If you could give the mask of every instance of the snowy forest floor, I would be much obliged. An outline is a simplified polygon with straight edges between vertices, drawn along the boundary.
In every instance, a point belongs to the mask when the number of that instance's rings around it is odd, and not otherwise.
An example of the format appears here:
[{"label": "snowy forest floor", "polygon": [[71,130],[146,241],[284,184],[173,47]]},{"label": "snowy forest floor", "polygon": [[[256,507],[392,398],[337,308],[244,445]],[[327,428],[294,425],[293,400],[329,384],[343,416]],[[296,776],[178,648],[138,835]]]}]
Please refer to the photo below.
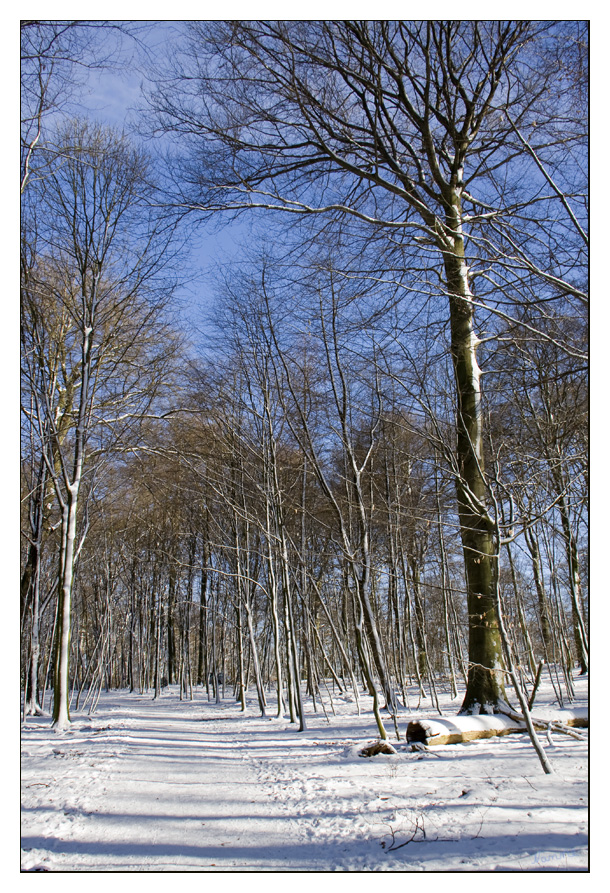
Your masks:
[{"label": "snowy forest floor", "polygon": [[[555,772],[545,776],[526,733],[413,751],[403,742],[408,718],[436,716],[429,697],[419,703],[416,689],[410,691],[411,710],[400,715],[398,754],[361,758],[358,752],[376,737],[371,698],[362,694],[360,717],[352,696],[333,695],[334,716],[326,695],[327,717],[306,700],[307,730],[300,733],[284,718],[262,719],[252,692],[244,715],[228,690],[222,703],[208,702],[205,690],[197,689],[193,700],[179,700],[177,687],[169,687],[158,699],[126,691],[102,693],[95,715],[73,712],[71,729],[63,734],[51,731],[49,717],[28,717],[22,728],[22,870],[77,871],[563,871],[588,870],[588,742],[553,733],[552,743],[542,738]],[[555,705],[553,690],[548,682],[541,687],[535,706]],[[577,701],[568,707],[587,704],[587,678],[575,678]],[[439,696],[444,716],[457,713],[462,699]]]}]

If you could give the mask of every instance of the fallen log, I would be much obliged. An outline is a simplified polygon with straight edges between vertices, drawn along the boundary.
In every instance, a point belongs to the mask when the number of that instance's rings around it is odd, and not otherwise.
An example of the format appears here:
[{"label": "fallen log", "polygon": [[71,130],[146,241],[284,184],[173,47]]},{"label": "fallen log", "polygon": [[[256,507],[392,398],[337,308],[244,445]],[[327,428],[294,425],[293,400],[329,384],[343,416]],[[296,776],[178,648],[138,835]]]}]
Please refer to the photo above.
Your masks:
[{"label": "fallen log", "polygon": [[[522,715],[508,710],[500,714],[471,716],[467,715],[447,718],[411,720],[407,726],[407,743],[419,743],[429,746],[463,743],[475,740],[523,732],[527,730]],[[544,710],[545,716],[532,717],[533,724],[543,729],[551,728],[551,731],[564,731],[567,726],[588,727],[588,712],[586,708],[577,708],[572,710]]]},{"label": "fallen log", "polygon": [[[584,736],[574,731],[573,728],[588,728],[588,711],[584,708],[577,708],[574,710],[569,710],[553,711],[554,714],[566,714],[558,718],[553,719],[536,716],[531,718],[534,727],[539,729],[553,732],[562,733],[580,740],[584,740]],[[516,721],[523,721],[523,717],[517,713],[509,710],[505,710],[501,712],[508,717]]]},{"label": "fallen log", "polygon": [[523,731],[525,727],[523,722],[516,721],[506,716],[497,714],[486,716],[456,716],[451,718],[433,719],[422,719],[409,722],[407,728],[407,743],[422,743],[428,746],[462,743],[478,739],[494,737]]}]

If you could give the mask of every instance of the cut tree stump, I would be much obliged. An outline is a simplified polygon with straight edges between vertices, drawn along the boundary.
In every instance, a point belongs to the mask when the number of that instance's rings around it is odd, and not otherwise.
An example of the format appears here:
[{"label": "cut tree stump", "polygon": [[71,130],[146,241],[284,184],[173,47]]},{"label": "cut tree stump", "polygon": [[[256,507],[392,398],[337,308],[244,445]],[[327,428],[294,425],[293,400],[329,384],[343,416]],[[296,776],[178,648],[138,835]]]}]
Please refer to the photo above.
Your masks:
[{"label": "cut tree stump", "polygon": [[362,757],[370,757],[380,753],[387,754],[397,754],[396,750],[389,742],[380,740],[369,746],[362,749],[358,754]]}]

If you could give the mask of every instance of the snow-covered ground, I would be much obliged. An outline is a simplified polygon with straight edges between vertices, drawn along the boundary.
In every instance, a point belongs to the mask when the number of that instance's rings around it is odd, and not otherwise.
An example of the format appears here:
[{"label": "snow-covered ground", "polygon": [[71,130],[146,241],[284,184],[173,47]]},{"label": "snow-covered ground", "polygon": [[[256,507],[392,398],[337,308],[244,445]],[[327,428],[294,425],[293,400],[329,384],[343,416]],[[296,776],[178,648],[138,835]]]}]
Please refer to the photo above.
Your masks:
[{"label": "snow-covered ground", "polygon": [[[587,870],[588,860],[588,743],[559,734],[542,738],[556,773],[546,776],[525,733],[413,751],[401,739],[398,754],[361,758],[358,752],[377,735],[369,697],[361,696],[362,715],[358,716],[353,698],[333,695],[335,716],[326,697],[327,718],[306,702],[308,730],[300,733],[285,719],[261,719],[253,696],[244,715],[230,697],[217,705],[198,689],[194,701],[182,701],[171,687],[155,702],[150,694],[103,693],[95,715],[75,714],[69,733],[52,732],[48,717],[28,718],[22,729],[22,869],[57,871],[542,871]],[[412,691],[410,717],[435,716],[428,698],[420,704]],[[456,714],[461,701],[446,694],[440,699],[444,715]],[[587,704],[587,679],[576,678],[577,707]],[[543,685],[535,707],[554,705],[551,685]],[[408,717],[405,712],[398,726],[403,740]]]}]

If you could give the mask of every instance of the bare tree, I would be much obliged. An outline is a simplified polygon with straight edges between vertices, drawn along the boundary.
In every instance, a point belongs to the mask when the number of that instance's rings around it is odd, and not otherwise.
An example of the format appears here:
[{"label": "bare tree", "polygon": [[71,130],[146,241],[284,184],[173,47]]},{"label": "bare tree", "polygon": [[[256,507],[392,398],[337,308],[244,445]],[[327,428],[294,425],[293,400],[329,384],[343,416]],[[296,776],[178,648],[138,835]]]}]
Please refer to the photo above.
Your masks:
[{"label": "bare tree", "polygon": [[[163,129],[174,132],[186,148],[184,163],[175,165],[175,187],[180,203],[206,214],[219,210],[263,208],[298,217],[322,214],[350,218],[386,232],[395,240],[426,255],[446,307],[454,374],[458,466],[455,481],[468,588],[470,669],[464,712],[494,712],[504,697],[501,647],[494,594],[494,525],[489,509],[484,466],[482,396],[475,316],[482,305],[501,318],[510,314],[503,303],[518,300],[520,283],[535,281],[550,294],[579,302],[587,299],[579,273],[583,268],[582,239],[576,261],[566,231],[583,230],[583,198],[548,174],[544,157],[563,155],[567,181],[574,178],[574,146],[582,146],[582,133],[560,137],[560,88],[556,49],[572,39],[570,24],[511,22],[343,22],[193,23],[186,50],[152,100]],[[524,180],[523,157],[539,172]],[[549,221],[553,205],[562,223]],[[547,241],[534,235],[541,223]]]},{"label": "bare tree", "polygon": [[171,231],[147,206],[152,194],[143,155],[130,148],[125,138],[96,127],[75,122],[57,138],[70,147],[69,155],[50,167],[40,194],[29,190],[29,200],[35,201],[36,216],[24,214],[25,240],[30,250],[23,272],[23,356],[28,403],[24,402],[24,414],[35,435],[47,477],[52,483],[61,517],[54,706],[54,724],[60,729],[69,722],[68,697],[71,595],[75,562],[78,550],[77,529],[82,481],[93,456],[103,457],[111,446],[127,435],[135,417],[143,414],[159,390],[167,363],[169,344],[160,346],[158,340],[164,333],[163,306],[171,292],[169,273]]},{"label": "bare tree", "polygon": [[31,178],[44,176],[49,163],[56,152],[70,152],[70,146],[53,146],[53,133],[61,116],[74,111],[87,76],[92,70],[108,68],[116,63],[117,56],[116,47],[109,50],[104,40],[110,34],[127,34],[131,30],[126,23],[96,21],[60,20],[22,20],[20,25],[21,47],[21,192],[23,192]]}]

